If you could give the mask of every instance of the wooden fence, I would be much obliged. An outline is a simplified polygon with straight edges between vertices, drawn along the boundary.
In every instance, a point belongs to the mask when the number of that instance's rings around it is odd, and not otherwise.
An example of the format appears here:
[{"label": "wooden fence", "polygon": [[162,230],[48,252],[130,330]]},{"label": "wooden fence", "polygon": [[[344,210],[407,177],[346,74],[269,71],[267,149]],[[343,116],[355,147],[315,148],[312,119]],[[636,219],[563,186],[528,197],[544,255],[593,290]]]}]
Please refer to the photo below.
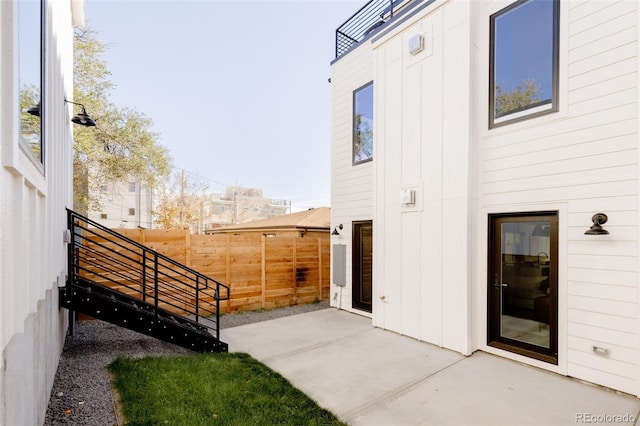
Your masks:
[{"label": "wooden fence", "polygon": [[123,235],[230,287],[231,291],[231,299],[221,302],[221,311],[226,312],[275,308],[308,303],[327,299],[329,295],[330,251],[329,233],[309,232],[302,236],[266,236],[260,233],[219,234],[211,235],[191,235],[187,231],[170,230],[123,229],[117,231]]}]

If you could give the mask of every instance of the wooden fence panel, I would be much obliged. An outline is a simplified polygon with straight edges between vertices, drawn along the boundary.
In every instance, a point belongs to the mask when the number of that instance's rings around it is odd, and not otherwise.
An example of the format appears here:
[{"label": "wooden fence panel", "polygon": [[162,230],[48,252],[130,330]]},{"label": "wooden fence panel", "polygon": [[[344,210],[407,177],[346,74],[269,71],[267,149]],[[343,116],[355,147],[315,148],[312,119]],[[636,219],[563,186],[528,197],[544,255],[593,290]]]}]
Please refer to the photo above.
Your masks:
[{"label": "wooden fence panel", "polygon": [[[268,237],[258,232],[251,232],[235,234],[191,235],[182,230],[167,230],[123,229],[117,231],[131,239],[230,287],[231,299],[221,303],[221,311],[228,312],[281,307],[315,302],[329,297],[330,255],[330,233],[308,233],[303,237],[282,236]],[[164,265],[161,269],[166,281],[176,286],[176,292],[188,293],[179,282],[179,275]],[[125,275],[120,289],[132,286],[139,290],[140,282],[128,282]],[[123,261],[124,269],[129,261]]]}]

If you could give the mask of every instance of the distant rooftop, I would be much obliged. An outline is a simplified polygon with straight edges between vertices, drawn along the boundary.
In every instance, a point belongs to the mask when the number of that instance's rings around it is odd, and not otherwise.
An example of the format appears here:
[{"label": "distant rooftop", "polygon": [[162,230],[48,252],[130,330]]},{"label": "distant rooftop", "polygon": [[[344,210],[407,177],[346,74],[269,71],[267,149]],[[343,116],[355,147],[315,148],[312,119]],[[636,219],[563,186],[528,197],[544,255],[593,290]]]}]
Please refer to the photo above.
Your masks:
[{"label": "distant rooftop", "polygon": [[421,3],[424,0],[370,0],[341,25],[336,31],[336,59],[348,51],[358,43],[365,39],[387,23],[403,9],[410,5]]},{"label": "distant rooftop", "polygon": [[282,229],[286,228],[299,229],[330,229],[330,208],[325,207],[315,208],[300,212],[289,214],[276,216],[268,218],[245,223],[227,226],[208,231],[211,233],[220,233],[240,230],[263,229]]}]

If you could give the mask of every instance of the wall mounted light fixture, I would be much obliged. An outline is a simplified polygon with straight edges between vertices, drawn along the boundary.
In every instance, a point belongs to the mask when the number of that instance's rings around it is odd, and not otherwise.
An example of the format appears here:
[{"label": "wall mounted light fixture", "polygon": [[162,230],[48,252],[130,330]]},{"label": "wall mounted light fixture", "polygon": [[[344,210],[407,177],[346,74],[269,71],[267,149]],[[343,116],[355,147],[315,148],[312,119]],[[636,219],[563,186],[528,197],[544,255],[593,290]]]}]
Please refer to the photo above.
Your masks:
[{"label": "wall mounted light fixture", "polygon": [[334,227],[334,229],[331,234],[332,235],[340,235],[339,229],[340,230],[344,229],[342,224],[337,225],[339,226]]},{"label": "wall mounted light fixture", "polygon": [[71,122],[78,124],[85,126],[96,126],[96,122],[88,115],[84,106],[84,105],[76,102],[70,101],[65,98],[65,103],[68,103],[81,106],[82,108],[81,112],[76,115],[72,117]]},{"label": "wall mounted light fixture", "polygon": [[[78,124],[85,126],[96,126],[95,122],[87,113],[84,105],[76,102],[70,101],[65,98],[63,102],[81,106],[82,108],[81,112],[76,115],[72,117],[71,122]],[[41,111],[41,104],[39,101],[36,106],[31,107],[27,109],[27,112],[32,115],[40,117]]]},{"label": "wall mounted light fixture", "polygon": [[606,223],[608,219],[607,215],[603,213],[597,213],[592,216],[593,225],[583,234],[588,235],[606,235],[610,233],[601,226]]}]

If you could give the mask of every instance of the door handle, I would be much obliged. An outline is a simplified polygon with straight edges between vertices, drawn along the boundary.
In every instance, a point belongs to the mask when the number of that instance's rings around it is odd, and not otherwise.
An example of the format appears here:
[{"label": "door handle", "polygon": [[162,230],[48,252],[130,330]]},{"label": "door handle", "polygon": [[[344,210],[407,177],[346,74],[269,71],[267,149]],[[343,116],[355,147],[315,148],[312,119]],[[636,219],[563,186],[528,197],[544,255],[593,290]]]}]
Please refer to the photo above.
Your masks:
[{"label": "door handle", "polygon": [[494,287],[507,287],[508,285],[509,284],[501,283],[494,283],[494,285],[493,283]]}]

